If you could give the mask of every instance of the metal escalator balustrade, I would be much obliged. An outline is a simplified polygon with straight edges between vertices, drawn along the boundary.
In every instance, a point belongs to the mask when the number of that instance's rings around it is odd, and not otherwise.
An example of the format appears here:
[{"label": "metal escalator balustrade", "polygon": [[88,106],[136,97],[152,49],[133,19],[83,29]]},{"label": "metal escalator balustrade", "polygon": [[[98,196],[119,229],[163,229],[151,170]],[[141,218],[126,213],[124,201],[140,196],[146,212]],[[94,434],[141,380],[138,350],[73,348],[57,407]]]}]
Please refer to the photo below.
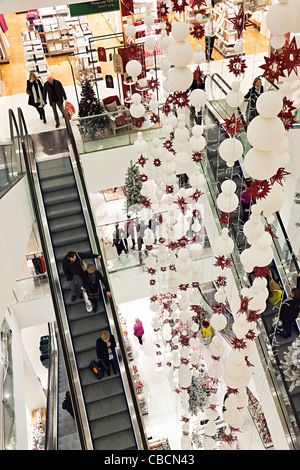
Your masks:
[{"label": "metal escalator balustrade", "polygon": [[[277,309],[267,302],[267,309],[261,316],[263,324],[260,321],[261,333],[258,337],[257,344],[270,370],[268,378],[270,387],[279,398],[279,405],[286,428],[286,432],[292,448],[299,448],[300,442],[299,426],[300,422],[300,389],[295,391],[294,396],[288,392],[288,387],[280,366],[280,361],[283,355],[281,346],[286,349],[286,345],[274,342],[273,338],[272,319]],[[218,220],[220,212],[216,206],[216,198],[220,191],[220,185],[226,178],[233,178],[237,185],[237,189],[241,189],[245,175],[241,161],[237,161],[232,169],[228,169],[218,153],[218,147],[220,140],[226,138],[221,130],[222,122],[232,114],[233,110],[225,106],[218,106],[212,112],[210,107],[215,105],[212,99],[208,107],[208,111],[217,124],[214,129],[208,131],[207,158],[207,166],[201,163],[202,171],[206,177],[210,193],[211,206]],[[236,211],[233,215],[232,222],[228,227],[230,231],[232,238],[236,239],[237,247],[232,255],[233,265],[233,273],[239,288],[252,284],[253,276],[241,276],[243,269],[239,259],[240,252],[248,246],[240,226],[240,214]],[[295,283],[291,275],[290,267],[286,265],[283,255],[283,251],[278,241],[274,238],[273,243],[274,259],[270,266],[275,274],[275,279],[283,287],[285,297],[287,294],[287,288]],[[299,267],[279,214],[277,212],[274,224],[277,230],[281,230],[282,234],[281,238],[285,239],[291,258],[291,263],[294,267],[295,273],[299,272]],[[218,78],[215,82],[223,92],[225,101],[226,95],[230,88],[224,81],[217,73]],[[244,131],[243,143],[246,152],[250,147]],[[263,217],[263,224],[269,225]],[[214,80],[214,75],[210,78]]]},{"label": "metal escalator balustrade", "polygon": [[[103,292],[97,312],[87,314],[83,300],[71,301],[71,292],[62,268],[62,261],[68,251],[101,253],[101,246],[98,238],[79,159],[66,114],[65,117],[69,139],[68,144],[69,155],[39,162],[35,162],[32,148],[30,161],[26,159],[27,170],[31,181],[32,196],[37,216],[48,274],[53,296],[57,321],[66,367],[77,427],[82,448],[105,450],[147,449],[148,445],[134,385],[128,363],[120,326],[114,302],[106,302]],[[119,346],[118,350],[119,362],[119,373],[98,381],[89,369],[89,364],[96,356],[96,342],[104,328],[113,333]],[[109,283],[105,264],[102,257],[101,262],[102,271]],[[30,136],[24,138],[23,147],[30,142]],[[18,111],[22,121],[22,110]]]}]

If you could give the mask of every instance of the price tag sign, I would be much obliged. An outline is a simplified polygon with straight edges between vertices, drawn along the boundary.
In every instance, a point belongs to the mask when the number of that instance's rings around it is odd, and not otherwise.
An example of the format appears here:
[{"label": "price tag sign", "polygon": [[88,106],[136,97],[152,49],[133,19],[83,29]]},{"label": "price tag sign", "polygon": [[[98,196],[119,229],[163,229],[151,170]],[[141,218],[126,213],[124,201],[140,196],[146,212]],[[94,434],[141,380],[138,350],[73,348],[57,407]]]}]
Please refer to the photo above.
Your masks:
[{"label": "price tag sign", "polygon": [[123,68],[123,64],[122,57],[118,54],[113,54],[113,62],[114,72],[116,73],[123,74],[124,72]]}]

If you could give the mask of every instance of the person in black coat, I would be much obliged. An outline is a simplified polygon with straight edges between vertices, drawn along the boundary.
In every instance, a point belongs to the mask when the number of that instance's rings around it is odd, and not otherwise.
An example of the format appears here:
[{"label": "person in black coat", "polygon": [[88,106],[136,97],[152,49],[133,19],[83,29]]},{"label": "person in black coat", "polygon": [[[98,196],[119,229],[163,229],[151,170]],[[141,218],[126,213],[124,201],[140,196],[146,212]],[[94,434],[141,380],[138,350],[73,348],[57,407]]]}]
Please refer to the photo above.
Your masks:
[{"label": "person in black coat", "polygon": [[297,281],[297,287],[292,289],[290,296],[282,303],[280,311],[280,319],[282,322],[283,331],[278,333],[285,338],[291,337],[292,335],[294,323],[297,318],[299,314],[300,302],[300,274],[298,274]]},{"label": "person in black coat", "polygon": [[98,359],[102,360],[105,366],[107,375],[110,375],[110,364],[115,374],[117,374],[118,370],[115,347],[116,349],[116,343],[113,335],[111,335],[108,330],[104,330],[101,334],[100,338],[97,339],[96,344],[96,350]]},{"label": "person in black coat", "polygon": [[117,251],[118,256],[120,256],[123,251],[127,254],[128,254],[128,245],[124,230],[120,228],[118,223],[116,223],[115,226],[115,230],[113,234],[113,242],[112,246],[115,246]]},{"label": "person in black coat", "polygon": [[60,127],[59,126],[59,117],[57,111],[57,106],[62,114],[64,110],[63,101],[68,99],[67,98],[65,91],[61,82],[55,79],[50,75],[47,78],[47,82],[45,83],[44,88],[43,96],[45,103],[48,94],[49,103],[52,108],[54,117],[56,124],[56,128]]},{"label": "person in black coat", "polygon": [[258,98],[264,91],[260,77],[256,77],[253,82],[252,86],[244,97],[244,101],[248,101],[248,103],[246,111],[246,118],[248,122],[249,124],[253,118],[254,119],[258,114],[256,107],[256,102]]},{"label": "person in black coat", "polygon": [[[200,70],[196,69],[194,73],[193,80],[191,86],[186,90],[186,94],[189,95],[193,90],[197,89],[201,89],[205,92],[205,87],[206,75],[203,74]],[[190,106],[191,116],[194,121],[195,121],[197,125],[201,125],[202,123],[202,109],[196,114],[195,107],[191,105]]]},{"label": "person in black coat", "polygon": [[28,104],[34,107],[38,112],[41,120],[46,124],[46,120],[44,107],[46,103],[44,99],[43,92],[44,94],[44,88],[42,82],[39,80],[34,72],[31,72],[27,81],[26,93],[29,95]]},{"label": "person in black coat", "polygon": [[69,390],[65,394],[64,400],[62,404],[62,409],[63,409],[67,410],[74,420],[74,415],[72,403]]},{"label": "person in black coat", "polygon": [[69,251],[64,258],[62,262],[63,271],[66,276],[66,280],[70,285],[72,294],[71,301],[74,302],[79,294],[80,298],[84,297],[80,291],[83,286],[83,277],[84,271],[82,267],[82,260],[87,259],[94,258],[101,259],[101,255],[90,253],[79,253],[73,251]]},{"label": "person in black coat", "polygon": [[83,275],[83,289],[87,294],[93,306],[93,311],[96,312],[98,308],[98,302],[100,295],[101,290],[100,287],[100,282],[104,283],[106,294],[111,298],[111,293],[107,282],[103,275],[97,270],[94,263],[87,264],[87,268]]}]

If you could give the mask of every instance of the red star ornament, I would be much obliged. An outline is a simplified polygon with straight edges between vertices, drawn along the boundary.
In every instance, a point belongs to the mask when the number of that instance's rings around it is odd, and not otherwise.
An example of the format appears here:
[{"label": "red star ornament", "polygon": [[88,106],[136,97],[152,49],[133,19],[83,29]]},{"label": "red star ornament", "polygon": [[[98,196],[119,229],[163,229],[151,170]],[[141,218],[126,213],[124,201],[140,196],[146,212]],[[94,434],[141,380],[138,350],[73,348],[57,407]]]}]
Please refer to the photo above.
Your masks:
[{"label": "red star ornament", "polygon": [[185,92],[179,91],[181,92],[175,92],[173,96],[174,98],[174,103],[178,106],[176,107],[182,108],[188,105],[189,100],[187,95]]},{"label": "red star ornament", "polygon": [[225,256],[223,255],[221,256],[216,256],[215,259],[216,259],[216,263],[213,265],[216,267],[221,267],[221,269],[227,268],[231,267],[232,262],[231,258],[225,258]]},{"label": "red star ornament", "polygon": [[157,7],[157,14],[159,19],[162,19],[168,15],[169,11],[169,9],[166,3],[164,2],[158,2]]},{"label": "red star ornament", "polygon": [[261,77],[265,77],[268,81],[272,83],[275,81],[279,80],[279,77],[284,77],[285,76],[283,66],[282,54],[279,54],[276,50],[275,52],[271,52],[270,57],[264,57],[265,63],[266,64],[260,65],[260,68],[264,71]]},{"label": "red star ornament", "polygon": [[247,190],[252,198],[255,199],[262,199],[266,197],[269,193],[271,189],[271,184],[267,181],[252,180],[251,185]]},{"label": "red star ornament", "polygon": [[243,30],[244,30],[253,23],[249,22],[251,21],[248,21],[250,14],[244,12],[244,9],[242,3],[239,8],[238,13],[232,18],[228,18],[228,20],[233,24],[235,31],[236,29],[238,40],[242,37]]},{"label": "red star ornament", "polygon": [[228,119],[224,119],[223,127],[225,131],[230,137],[234,137],[238,132],[239,134],[244,126],[246,125],[242,123],[242,116],[238,117],[233,113],[231,117]]},{"label": "red star ornament", "polygon": [[199,9],[203,6],[204,8],[207,7],[206,0],[192,0],[192,8]]},{"label": "red star ornament", "polygon": [[154,124],[158,123],[159,121],[160,120],[158,115],[156,114],[152,114],[150,118],[150,121]]},{"label": "red star ornament", "polygon": [[188,2],[185,0],[172,0],[173,6],[172,10],[179,13],[184,11],[186,6],[188,6]]},{"label": "red star ornament", "polygon": [[174,201],[174,203],[178,205],[180,210],[181,210],[182,214],[185,214],[187,209],[187,203],[185,199],[183,198],[185,197],[178,197],[177,200]]},{"label": "red star ornament", "polygon": [[240,56],[234,56],[236,57],[230,59],[228,65],[227,63],[230,72],[234,74],[236,77],[240,75],[244,74],[247,67],[246,62],[247,61]]},{"label": "red star ornament", "polygon": [[205,30],[204,26],[197,22],[193,24],[193,28],[190,33],[195,39],[199,39],[198,40],[203,38],[205,34]]},{"label": "red star ornament", "polygon": [[149,158],[145,158],[142,154],[137,161],[137,163],[143,167],[144,167],[148,159]]},{"label": "red star ornament", "polygon": [[293,106],[293,102],[285,97],[283,99],[283,106],[281,111],[278,115],[278,116],[282,121],[286,130],[293,128],[293,126],[296,122],[295,117],[293,113],[296,109],[297,108]]},{"label": "red star ornament", "polygon": [[281,168],[278,169],[276,174],[272,177],[270,179],[271,186],[272,185],[276,182],[283,186],[283,181],[284,177],[290,174],[292,173],[290,173],[285,171],[285,169],[281,167]]},{"label": "red star ornament", "polygon": [[282,58],[282,70],[287,72],[288,76],[289,75],[294,71],[297,75],[297,67],[300,66],[300,49],[297,48],[296,37],[294,36],[290,43],[286,46],[283,47]]},{"label": "red star ornament", "polygon": [[223,225],[230,225],[232,220],[232,217],[230,213],[226,213],[225,212],[221,213],[221,214],[219,218],[219,222]]},{"label": "red star ornament", "polygon": [[147,81],[148,88],[153,91],[158,90],[159,88],[159,83],[158,79],[156,79],[152,77],[148,80]]}]

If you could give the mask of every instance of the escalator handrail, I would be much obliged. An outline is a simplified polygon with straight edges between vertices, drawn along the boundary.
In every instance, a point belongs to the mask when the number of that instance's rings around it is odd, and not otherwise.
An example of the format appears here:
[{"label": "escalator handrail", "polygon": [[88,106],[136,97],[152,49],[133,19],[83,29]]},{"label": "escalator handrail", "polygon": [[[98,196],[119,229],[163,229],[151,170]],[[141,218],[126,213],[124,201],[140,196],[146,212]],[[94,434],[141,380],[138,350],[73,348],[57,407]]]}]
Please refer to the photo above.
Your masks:
[{"label": "escalator handrail", "polygon": [[[61,345],[65,361],[65,365],[75,418],[80,443],[83,450],[87,450],[91,448],[91,440],[88,422],[86,416],[82,416],[80,409],[86,409],[83,405],[80,408],[79,401],[84,404],[83,396],[79,379],[75,382],[74,375],[76,367],[75,355],[67,333],[70,329],[64,327],[63,317],[67,320],[67,316],[64,307],[63,298],[59,282],[55,279],[58,279],[58,274],[54,272],[51,260],[55,260],[51,242],[49,244],[46,236],[44,220],[46,219],[46,214],[41,214],[38,199],[35,188],[34,178],[29,155],[29,143],[32,144],[32,140],[23,126],[24,120],[22,109],[18,107],[18,111],[21,140],[29,186],[34,210],[40,235],[42,245],[53,305],[56,316],[57,327],[59,331],[61,340]],[[61,299],[61,304],[58,300]]]},{"label": "escalator handrail", "polygon": [[[116,306],[113,297],[110,297],[108,301],[111,309],[112,319],[116,330],[118,342],[123,359],[124,366],[129,388],[130,396],[134,408],[138,429],[144,450],[148,448],[148,443],[141,415],[140,405],[139,404],[136,393],[136,388],[133,381],[129,365],[127,359],[127,354],[122,332],[120,325]],[[90,197],[86,185],[81,162],[73,132],[67,113],[63,112],[68,135],[76,162],[82,188],[84,193],[85,201],[91,226],[91,235],[97,249],[97,253],[101,254],[101,259],[100,261],[102,273],[108,286],[110,282],[106,265],[104,259],[101,246],[99,240],[94,214],[90,202]]]},{"label": "escalator handrail", "polygon": [[58,351],[56,337],[55,327],[53,321],[52,323],[48,323],[48,327],[50,344],[49,358],[48,379],[48,391],[47,395],[46,418],[45,447],[45,450],[57,450],[57,437],[58,401]]}]

